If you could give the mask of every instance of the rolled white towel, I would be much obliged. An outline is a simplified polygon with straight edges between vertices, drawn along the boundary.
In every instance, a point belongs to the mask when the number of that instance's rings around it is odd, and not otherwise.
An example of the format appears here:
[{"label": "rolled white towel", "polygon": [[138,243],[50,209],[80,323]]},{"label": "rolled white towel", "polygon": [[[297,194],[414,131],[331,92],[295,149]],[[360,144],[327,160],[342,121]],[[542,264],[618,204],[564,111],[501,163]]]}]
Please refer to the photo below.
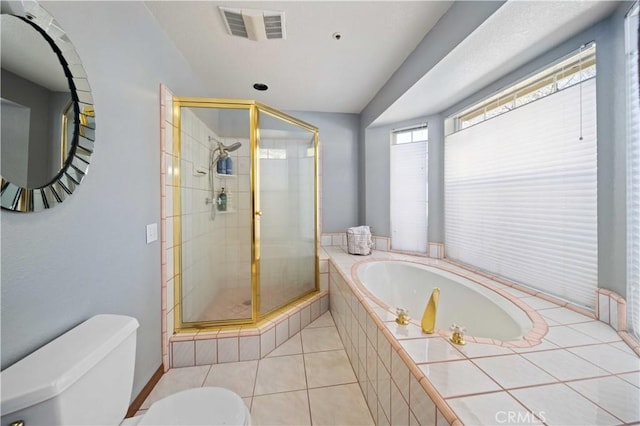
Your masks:
[{"label": "rolled white towel", "polygon": [[371,235],[370,228],[369,226],[359,226],[357,227],[352,227],[348,228],[348,232],[350,232],[355,235]]},{"label": "rolled white towel", "polygon": [[347,246],[349,254],[354,254],[367,255],[371,253],[371,248],[373,247],[373,243],[369,226],[360,226],[356,227],[352,227],[347,230]]}]

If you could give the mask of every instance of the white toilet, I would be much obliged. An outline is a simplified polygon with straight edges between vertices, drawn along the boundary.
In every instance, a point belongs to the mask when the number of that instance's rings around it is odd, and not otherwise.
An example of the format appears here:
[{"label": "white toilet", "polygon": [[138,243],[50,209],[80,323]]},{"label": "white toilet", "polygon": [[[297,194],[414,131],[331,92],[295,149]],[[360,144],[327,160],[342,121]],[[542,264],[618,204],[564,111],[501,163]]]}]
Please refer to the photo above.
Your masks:
[{"label": "white toilet", "polygon": [[138,321],[131,317],[115,315],[98,315],[83,323],[1,372],[0,383],[2,387],[0,410],[0,426],[6,426],[23,424],[27,426],[84,425],[250,425],[250,415],[242,399],[236,394],[226,389],[213,387],[195,388],[174,394],[154,403],[144,415],[123,420],[129,405],[133,382],[136,344],[136,331],[139,325]]}]

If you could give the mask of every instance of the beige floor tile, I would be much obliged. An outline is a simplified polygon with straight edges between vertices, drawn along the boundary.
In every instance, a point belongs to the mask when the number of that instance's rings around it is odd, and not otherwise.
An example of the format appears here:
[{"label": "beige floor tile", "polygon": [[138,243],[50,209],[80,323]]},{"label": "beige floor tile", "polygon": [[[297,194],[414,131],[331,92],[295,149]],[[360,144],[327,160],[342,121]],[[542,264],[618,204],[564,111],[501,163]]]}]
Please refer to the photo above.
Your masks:
[{"label": "beige floor tile", "polygon": [[330,312],[328,311],[322,315],[314,321],[309,324],[306,328],[331,327],[335,326],[335,324],[332,317]]},{"label": "beige floor tile", "polygon": [[337,351],[328,351],[304,354],[304,356],[308,387],[311,388],[350,383],[355,383],[357,380],[345,351],[339,350]]},{"label": "beige floor tile", "polygon": [[310,425],[310,416],[308,399],[306,390],[299,391],[280,393],[258,396],[254,397],[252,411],[251,409],[252,424],[257,426],[264,425]]},{"label": "beige floor tile", "polygon": [[276,348],[268,354],[267,358],[281,356],[285,355],[300,354],[302,353],[302,344],[301,337],[300,333],[297,333],[280,346]]},{"label": "beige floor tile", "polygon": [[309,390],[309,399],[311,410],[312,421],[314,425],[373,425],[374,423],[358,384],[349,384],[312,389]]},{"label": "beige floor tile", "polygon": [[171,369],[164,374],[143,403],[140,408],[147,409],[155,402],[165,397],[180,391],[196,387],[201,387],[210,369],[210,365],[178,368]]},{"label": "beige floor tile", "polygon": [[242,397],[251,397],[253,393],[254,385],[256,377],[256,373],[258,366],[258,361],[245,361],[243,362],[238,362],[219,364],[213,365],[204,383],[205,386],[217,386],[226,388],[236,393]]},{"label": "beige floor tile", "polygon": [[334,327],[323,327],[321,328],[306,328],[301,331],[302,345],[304,353],[344,349],[340,338],[336,328]]},{"label": "beige floor tile", "polygon": [[307,385],[305,375],[304,363],[302,355],[290,355],[280,357],[266,358],[259,361],[254,396],[281,392],[285,392],[306,389]]}]

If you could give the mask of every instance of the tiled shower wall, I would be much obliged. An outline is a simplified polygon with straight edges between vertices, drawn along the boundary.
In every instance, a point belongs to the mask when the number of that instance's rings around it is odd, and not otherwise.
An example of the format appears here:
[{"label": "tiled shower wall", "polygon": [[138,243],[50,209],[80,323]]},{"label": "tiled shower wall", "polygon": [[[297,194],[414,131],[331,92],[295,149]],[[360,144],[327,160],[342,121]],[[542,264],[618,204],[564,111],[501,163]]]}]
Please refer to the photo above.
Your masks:
[{"label": "tiled shower wall", "polygon": [[229,154],[233,163],[233,172],[231,176],[215,174],[215,198],[224,186],[227,197],[227,211],[221,211],[217,210],[215,214],[215,222],[217,226],[223,229],[224,233],[208,241],[208,244],[218,247],[220,251],[224,252],[224,256],[210,258],[209,262],[213,262],[213,268],[223,262],[227,265],[224,274],[217,282],[217,287],[224,290],[233,291],[234,296],[240,296],[250,300],[251,284],[251,225],[250,184],[250,157],[249,140],[245,138],[221,138],[220,141],[227,146],[237,142],[241,143],[241,147]]},{"label": "tiled shower wall", "polygon": [[[223,296],[224,299],[238,299],[238,305],[250,298],[251,284],[251,230],[250,225],[249,140],[222,138],[189,108],[183,108],[181,120],[181,167],[182,221],[182,256],[183,316],[185,321],[220,319],[221,312],[211,302],[226,291],[232,293],[234,297]],[[209,165],[212,150],[216,148],[218,141],[228,145],[238,142],[242,143],[241,148],[229,154],[233,162],[233,173],[229,176],[213,172],[215,194],[210,189]],[[221,212],[211,200],[216,200],[223,187],[227,195],[227,209]]]},{"label": "tiled shower wall", "polygon": [[182,247],[182,290],[183,312],[186,321],[192,321],[202,316],[207,307],[206,301],[215,297],[218,291],[217,287],[204,285],[207,276],[214,279],[223,274],[226,262],[215,265],[207,260],[214,258],[222,259],[225,255],[223,247],[206,243],[210,241],[220,240],[224,235],[224,229],[214,226],[214,222],[209,220],[210,206],[203,201],[211,196],[208,189],[208,161],[212,147],[209,137],[216,135],[191,111],[185,108],[182,113],[180,174],[181,178]]},{"label": "tiled shower wall", "polygon": [[[183,109],[182,114],[180,163],[178,168],[178,150],[173,137],[173,95],[165,86],[161,86],[161,182],[162,236],[163,330],[164,340],[166,344],[174,328],[174,309],[177,303],[173,296],[174,279],[177,273],[174,269],[174,198],[179,189],[174,186],[174,173],[181,172],[181,178],[183,305],[186,320],[197,320],[207,311],[209,301],[226,288],[244,285],[249,295],[251,286],[250,273],[250,257],[251,237],[250,222],[249,145],[248,140],[221,138],[190,109]],[[218,140],[228,145],[239,141],[243,144],[240,149],[231,153],[234,166],[234,175],[230,177],[214,174],[216,193],[212,194],[209,188],[209,163],[212,149],[215,149]],[[227,212],[215,211],[215,220],[211,220],[212,212],[211,200],[216,198],[223,186],[228,194]],[[163,349],[164,364],[169,366],[167,350]],[[212,280],[219,285],[214,286],[208,285]],[[218,240],[221,244],[210,244]]]}]

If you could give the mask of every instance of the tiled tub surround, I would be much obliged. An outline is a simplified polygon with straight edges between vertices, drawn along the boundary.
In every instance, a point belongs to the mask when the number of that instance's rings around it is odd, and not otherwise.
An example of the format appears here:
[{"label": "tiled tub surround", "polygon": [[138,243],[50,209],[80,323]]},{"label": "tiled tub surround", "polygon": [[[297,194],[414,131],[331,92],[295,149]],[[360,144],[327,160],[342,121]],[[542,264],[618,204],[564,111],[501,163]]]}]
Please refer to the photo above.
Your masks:
[{"label": "tiled tub surround", "polygon": [[[346,232],[342,232],[340,233],[323,233],[321,236],[321,246],[347,246]],[[436,259],[440,259],[444,258],[444,243],[428,242],[427,245],[425,255],[428,257]],[[391,239],[388,237],[377,236],[372,233],[373,250],[382,251],[391,251]],[[404,253],[399,251],[393,251],[397,253]],[[403,254],[413,254],[407,252]]]},{"label": "tiled tub surround", "polygon": [[[488,279],[451,262],[411,256],[389,252],[375,252],[370,256],[350,256],[340,246],[323,247],[330,259],[330,309],[349,358],[376,424],[543,424],[581,425],[592,424],[630,424],[640,422],[640,358],[611,327],[595,318],[549,301],[556,299],[529,294],[531,290]],[[425,336],[417,325],[400,326],[395,323],[395,316],[364,294],[352,277],[352,268],[356,263],[374,259],[407,260],[444,268],[495,289],[504,291],[513,300],[523,302],[534,310],[549,327],[536,345],[526,343],[521,346],[469,342],[464,346],[457,346],[441,335]]]}]

